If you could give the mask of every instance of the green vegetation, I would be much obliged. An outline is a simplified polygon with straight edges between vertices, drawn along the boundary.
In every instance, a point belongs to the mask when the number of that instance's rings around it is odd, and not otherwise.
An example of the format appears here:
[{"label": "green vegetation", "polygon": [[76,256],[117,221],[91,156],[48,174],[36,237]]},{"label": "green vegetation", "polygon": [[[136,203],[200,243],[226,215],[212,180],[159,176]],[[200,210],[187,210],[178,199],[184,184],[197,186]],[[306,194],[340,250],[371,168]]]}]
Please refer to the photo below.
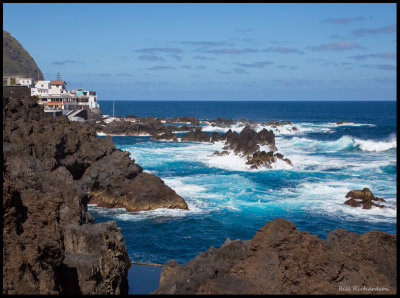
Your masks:
[{"label": "green vegetation", "polygon": [[13,76],[16,75],[26,77],[31,77],[35,79],[44,80],[44,76],[34,60],[29,54],[15,38],[7,31],[3,30],[3,75],[9,75]]}]

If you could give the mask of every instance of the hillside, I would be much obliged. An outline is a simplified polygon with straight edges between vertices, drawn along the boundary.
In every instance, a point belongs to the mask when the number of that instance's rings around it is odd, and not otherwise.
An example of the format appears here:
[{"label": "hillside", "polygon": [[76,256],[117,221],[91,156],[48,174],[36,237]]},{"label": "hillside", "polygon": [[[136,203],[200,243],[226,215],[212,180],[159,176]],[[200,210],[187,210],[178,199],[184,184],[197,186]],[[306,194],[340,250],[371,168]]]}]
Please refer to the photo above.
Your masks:
[{"label": "hillside", "polygon": [[31,77],[37,80],[44,80],[44,76],[34,60],[30,55],[16,39],[7,31],[3,30],[3,75],[17,75],[25,77]]}]

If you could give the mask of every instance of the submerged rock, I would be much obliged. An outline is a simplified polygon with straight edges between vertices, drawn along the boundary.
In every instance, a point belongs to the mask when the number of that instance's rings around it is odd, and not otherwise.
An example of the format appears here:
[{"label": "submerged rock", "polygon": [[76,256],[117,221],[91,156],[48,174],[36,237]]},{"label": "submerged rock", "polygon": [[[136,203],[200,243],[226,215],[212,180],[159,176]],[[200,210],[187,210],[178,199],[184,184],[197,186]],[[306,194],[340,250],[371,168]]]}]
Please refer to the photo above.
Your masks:
[{"label": "submerged rock", "polygon": [[349,124],[358,124],[355,122],[344,121],[340,121],[335,123],[338,125]]},{"label": "submerged rock", "polygon": [[375,197],[372,193],[368,188],[364,188],[363,190],[354,190],[350,191],[346,194],[346,198],[351,198],[343,203],[352,207],[362,207],[362,209],[371,209],[374,205],[374,207],[385,208],[385,206],[383,205],[377,204],[372,201],[383,202],[385,202],[385,200],[381,198]]},{"label": "submerged rock", "polygon": [[[161,275],[160,286],[155,294],[293,294],[299,295],[320,294],[395,294],[397,287],[396,279],[397,249],[397,236],[379,231],[371,231],[361,235],[341,229],[331,231],[325,241],[314,235],[297,230],[294,223],[281,218],[277,218],[258,230],[249,247],[245,245],[241,247],[243,251],[232,258],[226,256],[227,252],[222,250],[211,247],[208,251],[200,254],[186,264],[179,266],[175,261],[170,261],[165,265]],[[229,265],[220,275],[214,259],[216,252],[220,253],[221,258],[226,258]],[[367,290],[378,286],[379,290]]]},{"label": "submerged rock", "polygon": [[216,151],[211,155],[214,156],[222,156],[229,155],[229,152],[225,150],[221,152],[217,151]]}]

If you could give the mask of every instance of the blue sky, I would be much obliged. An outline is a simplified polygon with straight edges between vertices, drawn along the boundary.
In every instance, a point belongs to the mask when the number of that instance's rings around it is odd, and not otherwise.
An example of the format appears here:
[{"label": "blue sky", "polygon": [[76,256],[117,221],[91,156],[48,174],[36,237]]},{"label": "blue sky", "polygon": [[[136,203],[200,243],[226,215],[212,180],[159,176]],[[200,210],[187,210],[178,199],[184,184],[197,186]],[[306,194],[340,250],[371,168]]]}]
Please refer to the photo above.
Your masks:
[{"label": "blue sky", "polygon": [[48,80],[56,78],[57,71],[68,84],[68,89],[81,88],[98,91],[99,100],[396,100],[396,27],[396,3],[358,3],[302,4],[268,3],[236,4],[191,3],[183,4],[137,3],[93,4],[71,3],[5,3],[3,7],[3,28],[16,38],[32,56]]}]

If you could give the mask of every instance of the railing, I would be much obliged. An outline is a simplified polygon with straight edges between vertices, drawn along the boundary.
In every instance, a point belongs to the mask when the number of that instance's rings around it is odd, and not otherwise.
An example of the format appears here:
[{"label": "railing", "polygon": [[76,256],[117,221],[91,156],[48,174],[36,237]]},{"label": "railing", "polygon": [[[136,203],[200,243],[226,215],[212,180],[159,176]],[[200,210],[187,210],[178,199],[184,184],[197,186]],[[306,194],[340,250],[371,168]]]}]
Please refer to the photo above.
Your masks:
[{"label": "railing", "polygon": [[58,107],[44,106],[44,110],[54,110],[55,111],[62,110],[62,108]]}]

